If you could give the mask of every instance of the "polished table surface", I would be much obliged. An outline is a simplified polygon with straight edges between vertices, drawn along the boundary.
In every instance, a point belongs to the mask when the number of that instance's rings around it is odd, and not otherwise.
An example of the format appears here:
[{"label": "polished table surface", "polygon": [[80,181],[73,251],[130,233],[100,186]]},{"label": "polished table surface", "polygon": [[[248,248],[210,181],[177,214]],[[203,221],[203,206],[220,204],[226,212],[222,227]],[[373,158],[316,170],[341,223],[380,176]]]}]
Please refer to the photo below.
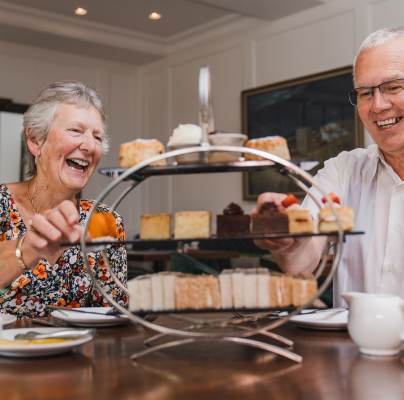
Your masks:
[{"label": "polished table surface", "polygon": [[[295,341],[295,351],[305,357],[301,365],[265,352],[236,345],[210,341],[176,348],[148,355],[140,360],[138,364],[131,362],[129,355],[143,348],[143,339],[149,335],[141,328],[126,326],[99,328],[93,341],[72,352],[59,356],[31,359],[16,359],[0,357],[0,398],[9,400],[46,399],[90,400],[95,399],[177,399],[302,399],[356,399],[404,399],[404,366],[402,357],[377,359],[361,357],[347,332],[325,332],[305,330],[289,325],[276,330]],[[28,326],[30,322],[20,322],[16,326]]]}]

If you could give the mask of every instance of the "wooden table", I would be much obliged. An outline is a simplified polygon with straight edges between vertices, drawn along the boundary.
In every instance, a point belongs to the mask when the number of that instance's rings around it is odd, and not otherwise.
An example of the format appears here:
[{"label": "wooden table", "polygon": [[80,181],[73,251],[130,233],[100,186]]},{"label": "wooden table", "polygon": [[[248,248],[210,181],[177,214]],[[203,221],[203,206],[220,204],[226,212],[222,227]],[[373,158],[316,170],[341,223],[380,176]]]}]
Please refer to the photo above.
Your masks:
[{"label": "wooden table", "polygon": [[[103,399],[171,399],[175,400],[222,399],[300,399],[334,399],[401,399],[404,394],[404,367],[401,358],[383,359],[370,359],[361,357],[347,332],[329,332],[307,331],[289,325],[278,330],[295,341],[295,351],[304,356],[303,364],[299,364],[258,351],[231,344],[212,342],[181,347],[145,357],[136,365],[130,361],[129,355],[143,347],[142,342],[146,335],[142,328],[136,329],[131,326],[98,329],[94,341],[83,346],[80,350],[64,355],[38,359],[14,359],[0,358],[0,387],[1,399],[9,400],[50,399],[82,400]],[[24,326],[28,323],[18,322],[18,326]]]}]

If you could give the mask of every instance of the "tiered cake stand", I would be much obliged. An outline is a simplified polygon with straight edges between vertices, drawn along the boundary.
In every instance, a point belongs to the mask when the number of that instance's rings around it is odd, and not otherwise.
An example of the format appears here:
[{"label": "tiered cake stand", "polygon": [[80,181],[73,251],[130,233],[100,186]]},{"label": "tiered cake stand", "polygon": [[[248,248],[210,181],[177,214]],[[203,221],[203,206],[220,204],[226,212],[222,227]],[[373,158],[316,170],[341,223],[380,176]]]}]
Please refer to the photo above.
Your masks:
[{"label": "tiered cake stand", "polygon": [[[134,326],[139,324],[155,332],[154,336],[145,341],[145,349],[132,355],[133,360],[153,352],[198,341],[214,340],[235,343],[268,351],[298,362],[302,362],[302,357],[289,349],[293,347],[293,342],[288,339],[273,332],[277,328],[286,323],[292,317],[308,306],[324,292],[330,284],[341,258],[345,235],[362,233],[358,232],[344,233],[333,204],[326,194],[306,171],[293,163],[263,151],[245,147],[221,146],[199,146],[169,152],[156,156],[126,170],[117,168],[104,168],[99,171],[114,178],[112,182],[104,189],[96,200],[87,220],[81,240],[81,246],[85,265],[93,281],[94,285],[109,303],[119,312],[125,315]],[[272,239],[284,237],[333,236],[335,255],[330,269],[315,295],[304,304],[295,308],[288,308],[287,316],[274,318],[281,309],[270,309],[248,310],[244,309],[218,310],[190,310],[189,314],[173,311],[163,311],[155,314],[164,314],[183,322],[186,326],[176,329],[159,324],[159,319],[152,321],[141,313],[132,313],[115,301],[103,288],[98,281],[88,263],[88,253],[92,250],[94,245],[133,245],[137,241],[90,243],[86,241],[89,220],[96,207],[115,189],[124,181],[132,182],[131,186],[121,191],[112,207],[115,210],[123,199],[138,185],[146,179],[153,176],[199,173],[232,172],[242,172],[272,168],[289,177],[314,200],[318,207],[322,207],[321,202],[309,191],[309,187],[315,187],[321,195],[327,198],[327,206],[331,207],[339,228],[338,232],[332,234],[250,235],[243,239]],[[255,155],[260,157],[266,161],[244,161],[222,164],[170,165],[163,167],[151,167],[152,163],[162,160],[172,161],[176,157],[193,153],[200,153],[205,156],[212,151]],[[325,244],[321,261],[315,272],[315,279],[323,274],[328,258],[329,246]],[[107,253],[103,251],[108,269],[115,282],[129,297],[130,293],[114,274],[108,262]],[[263,340],[270,338],[280,345],[270,344]],[[205,240],[217,240],[213,237]],[[188,242],[200,239],[192,239]]]}]

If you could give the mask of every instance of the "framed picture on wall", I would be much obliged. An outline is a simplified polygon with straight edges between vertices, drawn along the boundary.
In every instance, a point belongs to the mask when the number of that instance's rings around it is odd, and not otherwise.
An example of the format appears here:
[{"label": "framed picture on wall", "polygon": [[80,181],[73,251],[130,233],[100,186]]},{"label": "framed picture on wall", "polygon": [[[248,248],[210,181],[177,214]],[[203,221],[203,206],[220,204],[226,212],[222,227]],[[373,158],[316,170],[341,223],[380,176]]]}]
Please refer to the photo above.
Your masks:
[{"label": "framed picture on wall", "polygon": [[[242,122],[243,132],[247,134],[249,138],[258,138],[267,136],[280,135],[287,139],[292,159],[300,161],[319,161],[318,166],[309,172],[314,175],[318,169],[322,167],[324,161],[343,151],[363,146],[363,129],[356,112],[356,108],[349,103],[348,93],[353,87],[351,66],[313,75],[242,91]],[[288,178],[270,170],[243,173],[243,199],[248,200],[255,200],[260,193],[269,191],[276,192],[302,194],[297,186]]]}]

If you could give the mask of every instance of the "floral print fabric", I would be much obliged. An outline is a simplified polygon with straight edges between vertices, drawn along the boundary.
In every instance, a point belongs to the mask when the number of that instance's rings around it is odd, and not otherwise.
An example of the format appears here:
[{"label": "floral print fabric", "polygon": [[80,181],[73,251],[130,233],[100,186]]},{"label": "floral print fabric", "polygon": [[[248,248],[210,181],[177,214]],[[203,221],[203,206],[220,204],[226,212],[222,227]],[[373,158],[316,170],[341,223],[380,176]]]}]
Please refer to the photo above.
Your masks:
[{"label": "floral print fabric", "polygon": [[[46,305],[53,305],[74,307],[109,306],[107,302],[95,287],[84,265],[79,245],[76,245],[65,250],[55,264],[51,265],[45,258],[41,258],[35,267],[19,276],[7,287],[3,289],[0,295],[0,310],[21,317],[47,316],[51,310]],[[9,240],[15,240],[26,233],[27,228],[19,213],[13,198],[6,185],[0,185],[0,241]],[[101,285],[111,296],[123,306],[127,305],[127,296],[115,283],[105,265],[105,260],[100,250],[88,254],[88,262]],[[127,255],[124,246],[109,245],[105,249],[112,271],[122,283],[126,286],[127,272]],[[84,224],[94,202],[87,200],[80,200],[80,223]],[[125,240],[125,235],[121,217],[115,213],[118,240]],[[97,207],[97,211],[109,211],[107,206],[101,205]]]}]

